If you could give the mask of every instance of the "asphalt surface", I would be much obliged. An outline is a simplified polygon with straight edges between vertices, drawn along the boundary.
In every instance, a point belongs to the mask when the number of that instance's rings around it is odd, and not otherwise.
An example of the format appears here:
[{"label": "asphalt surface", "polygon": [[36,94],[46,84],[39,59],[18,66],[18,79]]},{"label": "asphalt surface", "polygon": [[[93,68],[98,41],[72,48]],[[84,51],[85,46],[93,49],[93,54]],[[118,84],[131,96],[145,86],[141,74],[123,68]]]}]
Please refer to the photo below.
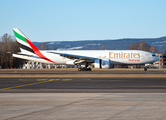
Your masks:
[{"label": "asphalt surface", "polygon": [[32,71],[30,70],[21,70],[23,71],[17,70],[13,70],[7,71],[9,70],[2,70],[0,71],[0,75],[34,75],[38,74],[47,75],[56,75],[71,74],[166,74],[166,70],[152,70],[144,71],[143,69],[141,70],[115,70],[111,69],[113,70],[104,71],[106,70],[99,70],[85,71],[69,70],[65,70],[61,69],[53,71],[54,70],[47,70],[43,71],[45,70],[42,71],[37,69]]},{"label": "asphalt surface", "polygon": [[[166,78],[162,77],[139,77],[135,78],[131,77],[130,78],[126,77],[115,77],[93,77],[51,77],[51,74],[59,74],[63,75],[70,74],[77,74],[77,76],[80,74],[100,74],[100,76],[104,74],[114,74],[118,75],[127,74],[133,74],[132,76],[136,74],[140,76],[139,74],[159,74],[165,74],[165,70],[139,71],[134,70],[102,71],[93,71],[89,72],[83,71],[80,72],[76,71],[65,71],[61,70],[51,71],[44,71],[38,70],[30,71],[26,70],[20,71],[11,70],[3,71],[1,69],[0,86],[0,119],[5,120],[30,120],[28,119],[34,120],[38,119],[43,120],[53,120],[57,119],[62,120],[66,119],[71,120],[75,119],[84,120],[98,120],[96,119],[105,120],[134,120],[164,120],[166,117],[165,110],[166,112],[166,106],[165,102],[166,98]],[[15,75],[24,74],[32,75],[39,74],[39,76],[43,74],[50,75],[50,77],[32,77],[11,77]],[[3,78],[3,74],[7,74],[7,77]]]},{"label": "asphalt surface", "polygon": [[51,93],[165,93],[166,91],[166,78],[0,78],[0,93]]},{"label": "asphalt surface", "polygon": [[166,97],[166,93],[25,93],[0,93],[0,119],[3,120],[166,120],[166,115],[165,113],[166,109],[166,103],[165,105]]}]

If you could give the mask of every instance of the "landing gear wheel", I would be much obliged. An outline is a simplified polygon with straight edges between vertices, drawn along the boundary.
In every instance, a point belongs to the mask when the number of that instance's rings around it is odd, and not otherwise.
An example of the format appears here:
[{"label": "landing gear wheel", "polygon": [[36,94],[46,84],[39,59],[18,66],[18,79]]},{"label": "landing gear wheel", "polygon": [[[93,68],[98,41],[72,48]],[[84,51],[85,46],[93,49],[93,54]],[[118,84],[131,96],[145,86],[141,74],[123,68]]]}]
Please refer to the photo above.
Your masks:
[{"label": "landing gear wheel", "polygon": [[87,71],[91,71],[91,68],[87,68]]},{"label": "landing gear wheel", "polygon": [[82,68],[82,71],[86,71],[86,68]]},{"label": "landing gear wheel", "polygon": [[147,71],[147,68],[145,66],[144,71]]},{"label": "landing gear wheel", "polygon": [[78,71],[91,71],[91,68],[78,68]]}]

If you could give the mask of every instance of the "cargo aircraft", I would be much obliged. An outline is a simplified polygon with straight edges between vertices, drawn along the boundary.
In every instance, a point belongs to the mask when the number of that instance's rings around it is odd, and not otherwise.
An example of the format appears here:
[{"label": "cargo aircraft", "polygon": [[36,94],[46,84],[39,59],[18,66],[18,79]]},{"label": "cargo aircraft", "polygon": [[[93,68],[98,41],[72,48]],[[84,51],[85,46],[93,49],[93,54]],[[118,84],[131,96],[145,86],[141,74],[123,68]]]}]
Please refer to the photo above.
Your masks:
[{"label": "cargo aircraft", "polygon": [[61,50],[63,51],[55,50],[39,50],[23,33],[17,28],[13,28],[13,31],[20,48],[21,52],[15,53],[13,53],[13,57],[19,58],[27,60],[50,64],[64,65],[77,65],[81,66],[77,69],[80,71],[91,71],[90,65],[94,65],[94,68],[105,69],[109,69],[116,64],[145,64],[144,70],[146,71],[147,69],[146,65],[147,65],[154,62],[159,60],[159,57],[158,57],[154,54],[150,52],[138,50]]}]

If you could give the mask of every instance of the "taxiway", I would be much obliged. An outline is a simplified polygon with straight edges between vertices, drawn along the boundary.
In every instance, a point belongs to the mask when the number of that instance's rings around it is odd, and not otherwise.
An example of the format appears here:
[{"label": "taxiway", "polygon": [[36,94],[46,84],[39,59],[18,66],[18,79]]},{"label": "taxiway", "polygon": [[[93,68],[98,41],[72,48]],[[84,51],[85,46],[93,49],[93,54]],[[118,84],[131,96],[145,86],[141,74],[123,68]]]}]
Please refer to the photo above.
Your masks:
[{"label": "taxiway", "polygon": [[[75,119],[80,120],[117,120],[121,119],[126,120],[138,120],[142,119],[149,120],[162,120],[166,118],[166,85],[165,70],[151,70],[147,71],[135,70],[114,70],[102,71],[102,70],[87,72],[79,72],[75,70],[71,71],[67,70],[0,70],[0,118],[3,120],[20,120],[18,119],[30,120],[28,119],[34,120],[38,119],[43,120],[56,120],[54,119],[62,120],[66,119],[71,120]],[[113,77],[108,76],[111,74]],[[64,75],[68,74],[68,76]],[[116,77],[114,76],[116,73]]]},{"label": "taxiway", "polygon": [[79,78],[0,78],[0,93],[51,93],[165,93],[166,91],[166,79],[164,78],[81,78],[77,77]]}]

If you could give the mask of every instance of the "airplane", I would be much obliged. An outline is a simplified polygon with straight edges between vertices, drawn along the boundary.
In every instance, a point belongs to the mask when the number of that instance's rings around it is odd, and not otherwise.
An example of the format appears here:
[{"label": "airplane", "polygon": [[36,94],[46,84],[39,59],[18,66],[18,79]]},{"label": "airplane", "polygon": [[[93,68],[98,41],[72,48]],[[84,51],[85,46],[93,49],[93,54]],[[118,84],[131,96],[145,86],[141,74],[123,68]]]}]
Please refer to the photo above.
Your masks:
[{"label": "airplane", "polygon": [[23,33],[17,28],[13,28],[13,31],[19,46],[21,52],[13,53],[13,57],[19,58],[27,60],[50,64],[65,65],[78,65],[78,71],[91,71],[91,66],[94,65],[94,68],[104,69],[108,69],[113,68],[114,65],[119,64],[138,64],[145,64],[144,71],[147,71],[147,67],[149,64],[159,60],[159,57],[158,57],[153,53],[145,51],[139,50],[61,50],[63,51],[57,50],[39,50]]}]

